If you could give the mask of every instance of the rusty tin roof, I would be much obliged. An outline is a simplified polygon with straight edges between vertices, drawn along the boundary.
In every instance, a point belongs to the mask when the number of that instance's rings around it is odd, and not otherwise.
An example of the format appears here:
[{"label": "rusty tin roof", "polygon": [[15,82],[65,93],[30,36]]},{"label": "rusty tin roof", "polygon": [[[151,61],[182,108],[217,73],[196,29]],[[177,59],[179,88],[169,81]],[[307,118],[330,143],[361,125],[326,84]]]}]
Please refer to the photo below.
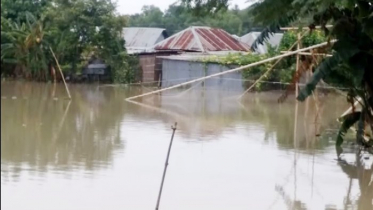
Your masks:
[{"label": "rusty tin roof", "polygon": [[250,51],[250,46],[236,39],[231,35],[225,31],[221,29],[206,27],[190,27],[162,41],[155,45],[154,50],[171,50],[190,51],[201,52],[224,51]]}]

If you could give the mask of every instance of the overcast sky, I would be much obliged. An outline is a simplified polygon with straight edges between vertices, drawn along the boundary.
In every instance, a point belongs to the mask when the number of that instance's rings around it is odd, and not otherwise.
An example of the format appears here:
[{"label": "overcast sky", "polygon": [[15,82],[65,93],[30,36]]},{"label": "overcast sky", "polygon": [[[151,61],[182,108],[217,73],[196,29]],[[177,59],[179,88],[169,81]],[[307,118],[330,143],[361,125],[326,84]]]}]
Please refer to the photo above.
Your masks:
[{"label": "overcast sky", "polygon": [[[118,2],[118,11],[122,14],[132,14],[139,13],[141,12],[141,8],[145,5],[154,5],[158,7],[163,11],[165,11],[168,7],[170,5],[175,2],[177,2],[177,0],[117,0]],[[240,9],[244,8],[248,6],[247,0],[230,0],[230,5],[238,5]]]}]

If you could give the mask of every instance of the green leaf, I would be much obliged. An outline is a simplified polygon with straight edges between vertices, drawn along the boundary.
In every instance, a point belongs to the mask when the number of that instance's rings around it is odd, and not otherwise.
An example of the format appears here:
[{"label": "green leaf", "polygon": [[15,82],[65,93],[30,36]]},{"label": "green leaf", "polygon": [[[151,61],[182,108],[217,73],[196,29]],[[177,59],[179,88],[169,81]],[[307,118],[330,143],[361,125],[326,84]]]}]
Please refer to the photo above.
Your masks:
[{"label": "green leaf", "polygon": [[357,122],[361,119],[361,112],[356,112],[349,114],[343,117],[343,122],[340,129],[338,133],[336,144],[337,147],[340,147],[342,144],[344,140],[343,138],[349,129]]}]

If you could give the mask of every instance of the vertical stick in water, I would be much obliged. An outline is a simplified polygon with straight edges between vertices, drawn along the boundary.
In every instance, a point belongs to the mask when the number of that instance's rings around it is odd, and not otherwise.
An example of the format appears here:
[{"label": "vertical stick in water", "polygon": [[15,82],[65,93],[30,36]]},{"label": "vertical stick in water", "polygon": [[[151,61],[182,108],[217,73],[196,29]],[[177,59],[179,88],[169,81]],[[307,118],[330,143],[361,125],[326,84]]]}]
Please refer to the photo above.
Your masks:
[{"label": "vertical stick in water", "polygon": [[60,66],[58,61],[54,53],[54,52],[50,46],[50,50],[56,62],[56,64],[58,68],[62,78],[66,91],[68,95],[69,99],[71,99],[71,95],[65,80],[65,78]]},{"label": "vertical stick in water", "polygon": [[176,129],[177,123],[175,123],[175,125],[171,127],[173,131],[172,134],[170,142],[168,151],[166,160],[164,170],[162,179],[159,193],[156,207],[156,210],[160,209],[159,208],[160,201],[163,187],[164,182],[167,169],[168,165],[168,162],[170,154],[173,141],[174,136]]}]

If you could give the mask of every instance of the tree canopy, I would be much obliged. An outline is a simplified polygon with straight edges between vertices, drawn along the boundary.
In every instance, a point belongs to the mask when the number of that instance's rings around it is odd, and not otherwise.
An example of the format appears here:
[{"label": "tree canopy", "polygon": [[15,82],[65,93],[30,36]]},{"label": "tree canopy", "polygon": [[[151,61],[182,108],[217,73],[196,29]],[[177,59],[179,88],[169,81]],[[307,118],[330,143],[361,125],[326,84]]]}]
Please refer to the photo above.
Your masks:
[{"label": "tree canopy", "polygon": [[50,53],[50,47],[54,50],[56,55],[64,70],[70,72],[77,72],[86,64],[90,56],[94,55],[104,60],[112,68],[114,78],[118,79],[120,74],[123,82],[131,79],[130,67],[128,63],[130,58],[127,56],[122,35],[123,27],[127,27],[127,17],[116,14],[116,6],[114,2],[110,0],[78,0],[74,1],[56,0],[49,1],[31,0],[26,1],[20,0],[5,0],[1,2],[1,23],[2,27],[1,40],[1,59],[2,63],[15,64],[15,71],[1,73],[21,75],[27,78],[31,78],[45,80],[49,80],[49,67],[54,66],[55,63]]}]

